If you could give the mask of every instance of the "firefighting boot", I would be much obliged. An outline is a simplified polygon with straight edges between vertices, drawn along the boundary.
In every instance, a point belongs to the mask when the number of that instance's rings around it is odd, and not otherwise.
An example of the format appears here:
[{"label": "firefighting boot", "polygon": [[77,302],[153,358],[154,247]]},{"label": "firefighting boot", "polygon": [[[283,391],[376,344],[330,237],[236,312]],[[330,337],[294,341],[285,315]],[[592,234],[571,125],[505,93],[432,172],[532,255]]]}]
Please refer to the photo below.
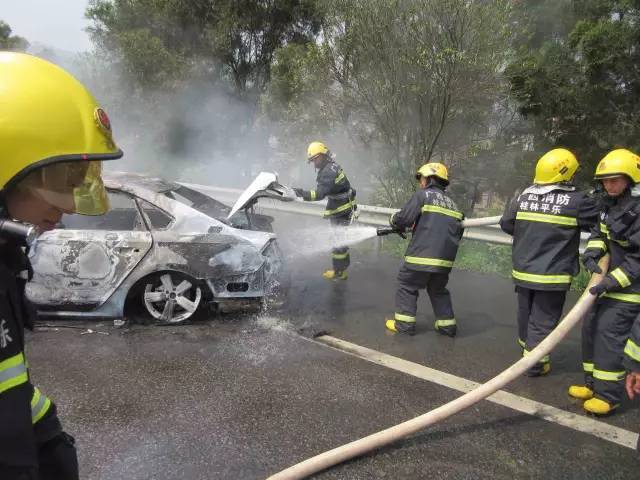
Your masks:
[{"label": "firefighting boot", "polygon": [[387,319],[385,323],[386,328],[394,333],[398,333],[407,334],[411,336],[415,335],[415,322],[407,322],[391,319]]},{"label": "firefighting boot", "polygon": [[571,385],[568,390],[568,395],[576,399],[583,400],[588,400],[592,398],[594,393],[592,388],[588,386],[584,385]]},{"label": "firefighting boot", "polygon": [[547,363],[539,363],[529,369],[525,374],[529,377],[538,377],[546,375],[550,372],[551,368],[550,363],[546,362]]},{"label": "firefighting boot", "polygon": [[330,280],[345,280],[349,277],[348,276],[346,271],[342,271],[326,270],[322,275],[325,279]]},{"label": "firefighting boot", "polygon": [[598,416],[606,416],[612,414],[619,406],[619,404],[612,404],[604,400],[594,397],[584,402],[583,407],[587,412],[593,415]]},{"label": "firefighting boot", "polygon": [[451,319],[447,320],[436,320],[434,324],[434,328],[436,332],[442,335],[447,336],[452,338],[456,336],[457,330],[457,325],[455,319]]}]

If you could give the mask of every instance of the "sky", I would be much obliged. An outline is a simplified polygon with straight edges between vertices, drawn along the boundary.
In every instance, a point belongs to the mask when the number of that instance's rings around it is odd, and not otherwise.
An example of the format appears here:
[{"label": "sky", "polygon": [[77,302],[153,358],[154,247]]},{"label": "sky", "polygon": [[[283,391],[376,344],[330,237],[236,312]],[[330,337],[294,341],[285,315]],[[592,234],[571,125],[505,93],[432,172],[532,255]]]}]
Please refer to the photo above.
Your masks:
[{"label": "sky", "polygon": [[72,52],[80,52],[92,49],[90,40],[84,29],[89,25],[83,15],[89,0],[0,0],[0,18],[9,24],[14,34],[24,37],[32,44],[41,44]]}]

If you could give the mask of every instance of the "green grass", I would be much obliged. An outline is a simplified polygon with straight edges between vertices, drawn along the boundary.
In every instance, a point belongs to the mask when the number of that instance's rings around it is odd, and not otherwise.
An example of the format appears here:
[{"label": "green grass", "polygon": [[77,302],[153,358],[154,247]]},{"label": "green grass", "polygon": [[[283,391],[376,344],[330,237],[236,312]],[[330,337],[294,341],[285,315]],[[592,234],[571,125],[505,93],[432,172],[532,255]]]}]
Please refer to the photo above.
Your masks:
[{"label": "green grass", "polygon": [[[454,267],[455,269],[496,275],[505,278],[511,278],[511,246],[497,245],[479,241],[463,239],[459,248]],[[385,238],[382,251],[390,255],[400,257],[404,256],[409,240],[403,240],[397,236],[393,235]],[[581,267],[581,271],[573,279],[571,290],[582,291],[587,284],[589,277],[588,273]]]}]

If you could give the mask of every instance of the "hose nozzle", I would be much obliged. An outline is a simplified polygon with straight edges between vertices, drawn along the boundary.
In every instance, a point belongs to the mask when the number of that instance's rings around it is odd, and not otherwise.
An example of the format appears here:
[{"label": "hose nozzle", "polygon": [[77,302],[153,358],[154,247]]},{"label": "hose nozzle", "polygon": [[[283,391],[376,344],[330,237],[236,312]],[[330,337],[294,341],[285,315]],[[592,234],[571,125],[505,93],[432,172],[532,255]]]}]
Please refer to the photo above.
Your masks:
[{"label": "hose nozzle", "polygon": [[376,232],[377,236],[385,236],[391,234],[397,234],[403,238],[403,240],[407,238],[403,231],[397,228],[398,227],[388,226],[385,226],[381,227],[377,227]]}]

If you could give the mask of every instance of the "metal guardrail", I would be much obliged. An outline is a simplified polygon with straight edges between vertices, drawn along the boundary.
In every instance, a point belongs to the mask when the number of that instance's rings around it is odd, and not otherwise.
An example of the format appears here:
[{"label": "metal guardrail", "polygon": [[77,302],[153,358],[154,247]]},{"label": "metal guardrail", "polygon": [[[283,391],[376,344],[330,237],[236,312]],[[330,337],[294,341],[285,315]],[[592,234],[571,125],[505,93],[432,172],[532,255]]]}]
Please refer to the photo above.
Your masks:
[{"label": "metal guardrail", "polygon": [[[464,220],[464,238],[496,244],[512,245],[512,237],[504,233],[497,224],[500,216]],[[317,202],[307,202],[297,199],[293,201],[280,201],[268,198],[264,198],[259,200],[255,208],[267,210],[322,217],[325,208],[326,200]],[[358,204],[358,212],[357,223],[375,226],[384,226],[389,225],[389,217],[399,209]],[[243,190],[230,188],[216,187],[187,183],[182,184],[209,195],[225,203],[233,204]],[[582,233],[580,251],[584,250],[589,235]]]}]

